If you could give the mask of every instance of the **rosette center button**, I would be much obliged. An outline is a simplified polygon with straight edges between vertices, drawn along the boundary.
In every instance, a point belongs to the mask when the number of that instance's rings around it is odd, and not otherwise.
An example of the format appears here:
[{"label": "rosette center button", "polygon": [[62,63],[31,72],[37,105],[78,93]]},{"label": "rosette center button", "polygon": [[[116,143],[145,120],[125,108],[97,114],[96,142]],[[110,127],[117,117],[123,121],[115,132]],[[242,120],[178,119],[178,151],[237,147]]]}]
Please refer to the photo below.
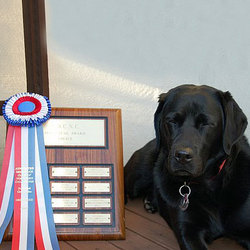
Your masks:
[{"label": "rosette center button", "polygon": [[21,112],[32,112],[35,108],[36,107],[34,103],[29,101],[25,101],[25,102],[20,103],[18,107],[18,110]]}]

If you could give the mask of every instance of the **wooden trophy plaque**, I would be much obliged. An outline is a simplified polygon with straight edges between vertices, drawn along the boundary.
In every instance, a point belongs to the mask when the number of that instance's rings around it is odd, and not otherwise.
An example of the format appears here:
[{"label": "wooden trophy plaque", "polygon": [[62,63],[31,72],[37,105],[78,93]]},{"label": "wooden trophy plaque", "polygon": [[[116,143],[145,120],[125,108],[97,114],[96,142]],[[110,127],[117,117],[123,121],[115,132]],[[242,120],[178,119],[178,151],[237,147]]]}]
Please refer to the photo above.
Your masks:
[{"label": "wooden trophy plaque", "polygon": [[121,126],[121,111],[118,109],[88,109],[66,108],[52,108],[51,118],[44,125],[44,136],[46,151],[51,192],[52,204],[57,235],[59,240],[92,240],[125,239],[124,213],[123,163],[122,135]]}]

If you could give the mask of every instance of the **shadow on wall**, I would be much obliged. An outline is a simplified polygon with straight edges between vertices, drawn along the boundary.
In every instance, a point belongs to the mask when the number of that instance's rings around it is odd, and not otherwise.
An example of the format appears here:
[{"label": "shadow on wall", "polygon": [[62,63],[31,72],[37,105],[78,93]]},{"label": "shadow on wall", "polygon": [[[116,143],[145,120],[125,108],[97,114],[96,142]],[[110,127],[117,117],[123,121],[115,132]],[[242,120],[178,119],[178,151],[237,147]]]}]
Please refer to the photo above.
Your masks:
[{"label": "shadow on wall", "polygon": [[[118,108],[122,109],[124,164],[131,155],[133,151],[142,146],[150,139],[154,137],[153,122],[153,115],[156,107],[159,94],[163,92],[161,89],[132,81],[123,78],[67,59],[56,55],[50,54],[49,61],[50,69],[50,99],[53,107],[59,107],[97,108]],[[56,65],[56,69],[52,68]]]}]

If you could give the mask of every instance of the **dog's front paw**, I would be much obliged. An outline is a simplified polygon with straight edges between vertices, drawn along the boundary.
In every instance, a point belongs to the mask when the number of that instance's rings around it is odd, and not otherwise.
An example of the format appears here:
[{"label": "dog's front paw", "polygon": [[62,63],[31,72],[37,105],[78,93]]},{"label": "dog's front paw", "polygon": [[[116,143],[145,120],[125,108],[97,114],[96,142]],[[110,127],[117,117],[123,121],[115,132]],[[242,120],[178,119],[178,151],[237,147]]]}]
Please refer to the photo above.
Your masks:
[{"label": "dog's front paw", "polygon": [[150,200],[146,197],[145,196],[143,203],[144,201],[144,206],[145,210],[149,213],[153,213],[152,214],[158,211],[157,210],[157,209]]}]

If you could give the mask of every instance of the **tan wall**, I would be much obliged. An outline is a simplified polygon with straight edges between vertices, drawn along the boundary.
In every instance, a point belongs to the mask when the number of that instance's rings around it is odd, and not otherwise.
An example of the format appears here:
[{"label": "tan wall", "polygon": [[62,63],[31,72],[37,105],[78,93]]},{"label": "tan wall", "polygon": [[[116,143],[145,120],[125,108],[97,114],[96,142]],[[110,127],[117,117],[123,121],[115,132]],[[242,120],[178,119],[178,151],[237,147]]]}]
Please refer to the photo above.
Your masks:
[{"label": "tan wall", "polygon": [[[22,10],[22,1],[18,0],[0,0],[0,31],[1,35],[0,44],[0,91],[0,100],[5,100],[12,95],[17,93],[26,91],[26,74],[25,67],[24,46],[23,33]],[[0,162],[2,162],[5,139],[6,131],[6,125],[3,117],[0,117]]]}]

